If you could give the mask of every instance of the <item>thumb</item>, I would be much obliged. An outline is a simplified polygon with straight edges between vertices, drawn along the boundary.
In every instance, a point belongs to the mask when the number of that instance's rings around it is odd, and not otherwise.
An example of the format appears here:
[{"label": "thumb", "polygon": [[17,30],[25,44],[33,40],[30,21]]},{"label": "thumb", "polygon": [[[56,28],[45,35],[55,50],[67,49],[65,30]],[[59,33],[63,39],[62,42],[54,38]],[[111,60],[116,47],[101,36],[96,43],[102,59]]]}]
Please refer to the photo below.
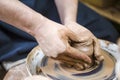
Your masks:
[{"label": "thumb", "polygon": [[102,52],[100,48],[100,45],[98,39],[94,38],[94,54],[95,56],[98,61],[102,61],[104,58],[101,54]]}]

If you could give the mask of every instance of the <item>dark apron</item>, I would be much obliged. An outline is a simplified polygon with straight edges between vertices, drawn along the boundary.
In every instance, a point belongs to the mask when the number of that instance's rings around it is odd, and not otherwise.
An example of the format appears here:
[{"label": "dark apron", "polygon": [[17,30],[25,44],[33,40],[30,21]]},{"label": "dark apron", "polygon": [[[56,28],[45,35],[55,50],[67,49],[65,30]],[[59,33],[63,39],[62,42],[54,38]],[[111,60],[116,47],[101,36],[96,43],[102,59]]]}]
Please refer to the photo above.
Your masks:
[{"label": "dark apron", "polygon": [[[0,22],[0,62],[10,60],[8,61],[13,61],[18,60],[22,58],[25,58],[32,48],[36,46],[37,44],[36,40],[30,35],[14,27],[3,22]],[[96,13],[84,5],[79,2],[78,11],[78,13],[77,22],[82,25],[89,29],[91,31],[92,31],[95,36],[102,39],[108,40],[112,42],[114,42],[118,39],[119,35],[117,31],[114,28],[112,24]],[[56,22],[61,23],[60,20],[57,10],[55,5],[54,0],[21,0],[21,2],[22,2],[30,7],[36,11],[40,13],[44,16]]]}]

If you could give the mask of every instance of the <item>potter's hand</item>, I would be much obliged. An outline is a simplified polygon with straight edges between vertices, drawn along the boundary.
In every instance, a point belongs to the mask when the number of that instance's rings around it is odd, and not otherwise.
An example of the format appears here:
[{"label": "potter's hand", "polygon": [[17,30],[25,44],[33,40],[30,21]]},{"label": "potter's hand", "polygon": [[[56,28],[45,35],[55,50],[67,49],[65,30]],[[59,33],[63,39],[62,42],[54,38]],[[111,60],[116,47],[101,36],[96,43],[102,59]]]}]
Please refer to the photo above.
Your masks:
[{"label": "potter's hand", "polygon": [[79,36],[80,43],[78,44],[72,45],[78,48],[81,47],[81,51],[86,52],[85,55],[87,52],[87,55],[91,56],[93,54],[94,57],[95,55],[95,58],[99,61],[103,60],[103,56],[101,55],[99,42],[98,41],[96,37],[87,29],[75,22],[71,22],[65,25],[67,26],[67,27],[74,32],[77,36],[78,38]]},{"label": "potter's hand", "polygon": [[76,37],[79,37],[80,42],[76,42],[72,44],[74,45],[71,46],[75,47],[85,54],[86,54],[93,58],[93,56],[95,60],[99,61],[103,60],[103,56],[101,55],[99,43],[96,37],[87,29],[80,25],[75,22],[71,22],[64,24],[78,36]]},{"label": "potter's hand", "polygon": [[71,47],[71,45],[69,43],[70,40],[77,42],[79,42],[79,40],[75,34],[70,30],[64,26],[60,24],[56,23],[45,18],[42,25],[38,26],[37,27],[34,31],[34,36],[42,49],[45,54],[45,55],[56,58],[59,55],[57,54],[62,54],[71,56],[73,58],[77,58],[81,60],[85,61],[89,63],[91,62],[90,58],[85,54],[81,54],[81,52],[80,51],[73,47]]},{"label": "potter's hand", "polygon": [[[83,60],[87,60],[89,63],[89,57],[84,54],[79,54],[80,52],[76,49],[70,46],[68,42],[69,40],[70,39],[74,41],[78,41],[72,32],[66,28],[65,27],[61,25],[51,21],[45,18],[45,17],[31,9],[18,0],[9,0],[3,1],[5,0],[0,0],[0,7],[2,7],[2,9],[0,9],[0,20],[1,20],[16,27],[30,34],[34,37],[35,37],[38,42],[44,53],[48,56],[56,57],[58,54],[63,53],[65,52],[67,56],[68,54],[72,57],[77,57]],[[10,14],[7,14],[8,13]]]}]

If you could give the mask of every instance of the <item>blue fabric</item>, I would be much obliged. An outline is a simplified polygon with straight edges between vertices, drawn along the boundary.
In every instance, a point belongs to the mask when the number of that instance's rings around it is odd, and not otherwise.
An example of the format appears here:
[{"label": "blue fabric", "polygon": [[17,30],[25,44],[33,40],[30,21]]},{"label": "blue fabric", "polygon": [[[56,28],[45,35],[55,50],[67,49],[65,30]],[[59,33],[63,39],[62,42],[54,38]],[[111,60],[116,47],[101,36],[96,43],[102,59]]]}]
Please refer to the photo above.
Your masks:
[{"label": "blue fabric", "polygon": [[[10,25],[3,22],[0,22],[0,62],[10,60],[10,61],[14,61],[22,58],[25,58],[29,52],[30,52],[32,48],[36,46],[37,44],[36,40],[30,35],[25,32],[14,27]],[[32,8],[33,8],[34,4],[34,0],[22,0],[22,2]]]},{"label": "blue fabric", "polygon": [[[0,22],[0,62],[9,60],[14,61],[23,58],[25,58],[32,48],[36,46],[37,44],[36,40],[30,35],[10,25],[3,22]],[[93,32],[94,35],[99,38],[107,40],[114,42],[116,41],[119,35],[117,31],[115,29],[112,24],[96,13],[84,5],[79,2],[78,10],[78,14],[77,21],[78,23],[84,26]],[[30,7],[36,11],[40,13],[44,16],[56,22],[61,23],[60,20],[57,10],[56,6],[55,5],[54,0],[19,0],[22,2],[26,5]]]},{"label": "blue fabric", "polygon": [[107,40],[112,42],[116,42],[117,38],[118,40],[119,34],[111,23],[105,19],[101,16],[96,13],[84,5],[80,3],[79,2],[78,11],[78,15],[77,19],[78,23],[84,26],[90,30],[92,33],[93,31],[93,34],[97,37],[101,39]]}]

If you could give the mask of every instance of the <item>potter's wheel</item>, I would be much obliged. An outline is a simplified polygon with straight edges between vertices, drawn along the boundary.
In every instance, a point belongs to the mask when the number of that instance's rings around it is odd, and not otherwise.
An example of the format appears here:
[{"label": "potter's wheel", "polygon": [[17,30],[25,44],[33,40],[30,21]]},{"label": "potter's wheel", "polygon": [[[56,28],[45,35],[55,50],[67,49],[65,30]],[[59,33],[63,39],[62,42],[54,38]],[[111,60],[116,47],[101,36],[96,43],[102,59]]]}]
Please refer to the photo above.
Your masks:
[{"label": "potter's wheel", "polygon": [[63,66],[61,66],[60,62],[47,57],[48,56],[45,56],[42,52],[39,47],[37,47],[31,51],[27,58],[27,62],[28,72],[29,70],[31,75],[36,74],[40,75],[40,68],[45,76],[50,78],[54,80],[117,80],[119,76],[120,72],[120,61],[119,56],[120,58],[120,53],[117,45],[115,45],[115,44],[100,40],[102,41],[100,41],[101,45],[102,53],[104,57],[105,58],[103,62],[100,63],[100,65],[98,65],[83,71],[76,71],[76,70],[71,68],[67,68]]}]

